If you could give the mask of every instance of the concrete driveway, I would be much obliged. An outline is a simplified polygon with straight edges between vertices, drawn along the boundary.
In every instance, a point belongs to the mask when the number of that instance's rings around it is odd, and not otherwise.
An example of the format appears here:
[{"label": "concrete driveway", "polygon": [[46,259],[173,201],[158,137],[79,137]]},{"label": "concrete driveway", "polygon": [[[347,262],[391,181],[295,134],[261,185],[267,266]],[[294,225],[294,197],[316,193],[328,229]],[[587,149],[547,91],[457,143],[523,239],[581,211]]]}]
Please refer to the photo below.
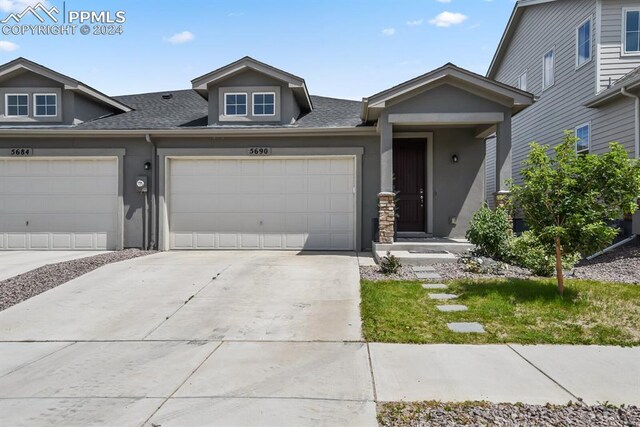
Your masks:
[{"label": "concrete driveway", "polygon": [[108,265],[8,309],[0,313],[0,419],[12,426],[46,423],[52,425],[244,425],[249,421],[263,425],[375,425],[375,407],[367,345],[362,342],[359,309],[359,278],[357,257],[349,253],[235,252],[169,252]]},{"label": "concrete driveway", "polygon": [[0,251],[0,281],[19,275],[48,264],[58,263],[105,253],[105,251]]}]

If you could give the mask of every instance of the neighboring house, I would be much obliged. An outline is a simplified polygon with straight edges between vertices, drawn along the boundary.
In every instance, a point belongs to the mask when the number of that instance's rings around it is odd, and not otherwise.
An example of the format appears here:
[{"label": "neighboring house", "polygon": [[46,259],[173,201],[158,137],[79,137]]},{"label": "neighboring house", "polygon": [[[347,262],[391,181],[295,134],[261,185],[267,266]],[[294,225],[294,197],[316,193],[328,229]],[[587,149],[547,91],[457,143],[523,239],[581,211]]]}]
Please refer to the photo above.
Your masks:
[{"label": "neighboring house", "polygon": [[471,214],[483,204],[485,191],[485,136],[498,131],[493,175],[500,184],[511,176],[511,116],[532,104],[532,94],[472,73],[450,64],[358,102],[309,95],[304,79],[247,57],[192,80],[192,89],[110,97],[78,81],[20,57],[0,68],[0,249],[117,249],[125,247],[157,247],[161,249],[274,249],[359,250],[372,247],[378,223],[380,241],[387,243],[394,239],[394,191],[398,192],[398,232],[419,236],[464,237]]},{"label": "neighboring house", "polygon": [[[580,153],[601,153],[606,151],[610,142],[615,141],[624,145],[630,155],[637,158],[640,154],[640,101],[640,0],[522,0],[517,2],[486,77],[508,84],[514,85],[535,95],[536,103],[514,119],[512,128],[513,160],[513,175],[516,182],[521,179],[519,172],[529,150],[529,143],[533,141],[543,144],[556,145],[561,141],[565,130],[572,130],[580,140],[575,149]],[[487,198],[490,202],[495,183],[490,181],[487,187]],[[487,164],[494,162],[490,150]],[[640,232],[640,221],[636,221],[636,232]],[[488,141],[487,146],[492,147],[493,141]]]}]

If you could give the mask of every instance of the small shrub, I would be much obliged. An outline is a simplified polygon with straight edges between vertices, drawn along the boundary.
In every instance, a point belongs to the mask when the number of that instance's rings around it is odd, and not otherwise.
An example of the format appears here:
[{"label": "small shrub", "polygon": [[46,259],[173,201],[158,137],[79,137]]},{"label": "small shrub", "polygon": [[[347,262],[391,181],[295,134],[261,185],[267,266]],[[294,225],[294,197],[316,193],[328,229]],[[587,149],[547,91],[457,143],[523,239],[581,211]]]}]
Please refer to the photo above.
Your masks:
[{"label": "small shrub", "polygon": [[[519,237],[510,239],[510,257],[513,264],[528,269],[535,275],[545,277],[550,277],[554,275],[556,266],[555,254],[553,245],[550,243],[546,245],[542,242],[531,232],[527,231]],[[562,261],[564,269],[571,269],[580,258],[580,254],[565,254]]]},{"label": "small shrub", "polygon": [[401,266],[401,263],[399,259],[388,251],[385,257],[380,260],[380,268],[383,274],[387,275],[399,273],[398,272]]},{"label": "small shrub", "polygon": [[509,241],[512,237],[512,227],[507,209],[503,207],[498,207],[493,210],[485,205],[473,214],[466,236],[471,243],[475,245],[474,255],[488,257],[497,260],[503,261],[508,258],[509,250]]}]

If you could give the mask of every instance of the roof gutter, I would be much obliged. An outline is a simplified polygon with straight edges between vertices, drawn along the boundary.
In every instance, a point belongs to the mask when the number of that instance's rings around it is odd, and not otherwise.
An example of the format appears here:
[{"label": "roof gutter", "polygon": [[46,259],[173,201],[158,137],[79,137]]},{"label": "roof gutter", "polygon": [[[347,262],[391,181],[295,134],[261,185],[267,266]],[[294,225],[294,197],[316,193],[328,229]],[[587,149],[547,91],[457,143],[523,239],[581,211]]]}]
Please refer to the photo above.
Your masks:
[{"label": "roof gutter", "polygon": [[634,99],[635,103],[635,113],[634,117],[635,133],[634,145],[635,153],[635,158],[640,160],[640,96],[629,93],[625,87],[622,88],[620,93],[624,96]]},{"label": "roof gutter", "polygon": [[186,137],[247,137],[270,136],[339,136],[344,135],[367,136],[376,135],[375,127],[369,126],[357,127],[315,128],[238,129],[161,129],[107,130],[59,129],[26,129],[22,128],[0,129],[0,137],[11,137],[15,138],[40,136],[63,137],[141,137],[169,137],[173,136]]}]

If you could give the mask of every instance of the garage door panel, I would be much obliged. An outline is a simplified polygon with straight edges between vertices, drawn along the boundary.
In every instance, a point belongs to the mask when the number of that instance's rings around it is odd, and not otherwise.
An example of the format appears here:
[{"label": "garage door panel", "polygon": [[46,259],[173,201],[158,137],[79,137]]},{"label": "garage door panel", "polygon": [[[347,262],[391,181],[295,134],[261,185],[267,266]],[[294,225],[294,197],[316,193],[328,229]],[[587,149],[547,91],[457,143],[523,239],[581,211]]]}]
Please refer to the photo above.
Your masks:
[{"label": "garage door panel", "polygon": [[[176,249],[299,249],[329,250],[334,249],[352,250],[354,245],[353,236],[355,222],[353,158],[292,158],[283,159],[170,159],[168,196],[170,247]],[[193,193],[192,189],[202,182],[208,183],[200,192]]]},{"label": "garage door panel", "polygon": [[74,158],[46,159],[31,158],[27,159],[0,159],[0,237],[3,243],[0,249],[113,249],[117,248],[118,168],[116,159],[96,159]]}]

